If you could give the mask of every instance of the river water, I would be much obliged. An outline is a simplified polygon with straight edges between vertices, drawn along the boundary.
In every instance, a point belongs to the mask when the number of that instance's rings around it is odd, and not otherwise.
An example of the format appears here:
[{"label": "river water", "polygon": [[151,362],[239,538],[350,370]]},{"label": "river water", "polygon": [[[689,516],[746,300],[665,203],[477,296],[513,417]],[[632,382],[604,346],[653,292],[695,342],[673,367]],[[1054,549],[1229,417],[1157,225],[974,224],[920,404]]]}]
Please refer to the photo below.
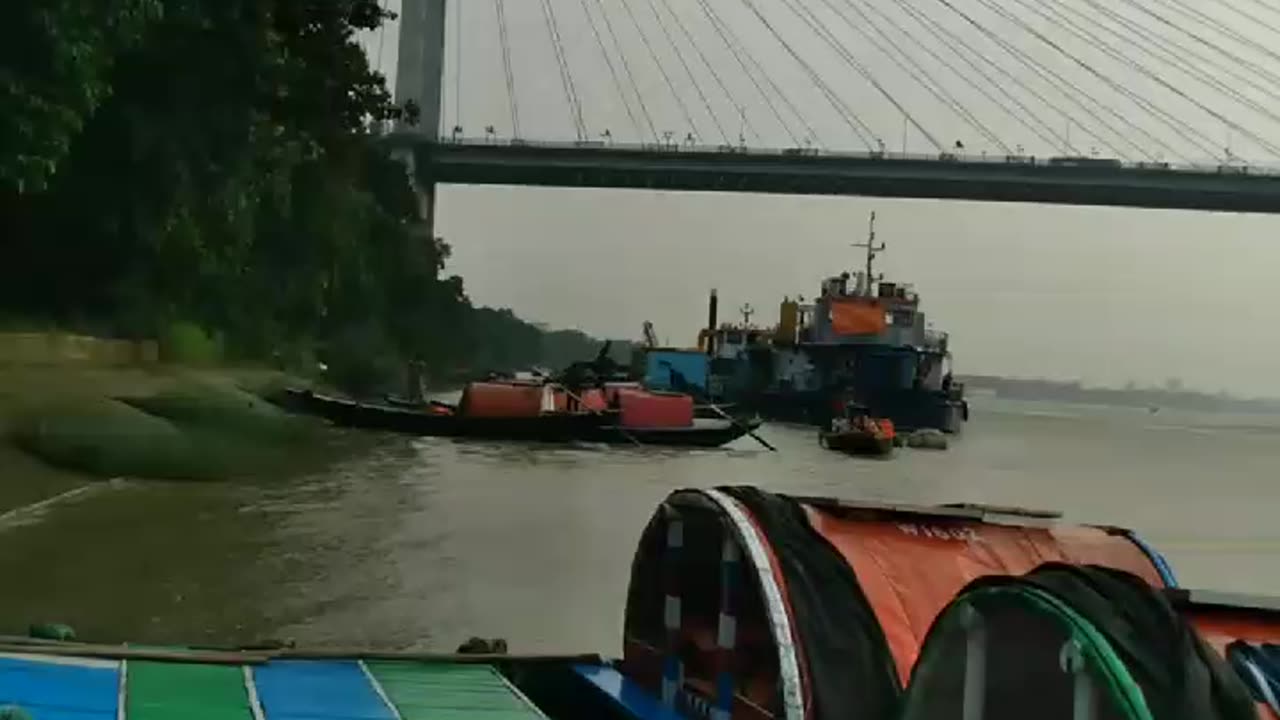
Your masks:
[{"label": "river water", "polygon": [[852,459],[819,449],[811,429],[767,426],[764,431],[780,452],[764,452],[746,438],[723,450],[699,451],[544,447],[334,434],[332,441],[353,444],[348,459],[310,476],[207,484],[116,481],[45,509],[0,520],[0,631],[23,632],[28,622],[52,620],[70,623],[84,639],[216,645],[288,638],[307,644],[450,649],[471,634],[506,637],[514,651],[617,651],[632,549],[644,524],[662,497],[675,488],[735,483],[777,490],[921,503],[976,501],[1060,510],[1071,520],[1131,526],[1167,555],[1185,586],[1280,595],[1280,523],[1276,523],[1280,419],[977,400],[971,424],[947,452],[900,450],[892,461]]}]

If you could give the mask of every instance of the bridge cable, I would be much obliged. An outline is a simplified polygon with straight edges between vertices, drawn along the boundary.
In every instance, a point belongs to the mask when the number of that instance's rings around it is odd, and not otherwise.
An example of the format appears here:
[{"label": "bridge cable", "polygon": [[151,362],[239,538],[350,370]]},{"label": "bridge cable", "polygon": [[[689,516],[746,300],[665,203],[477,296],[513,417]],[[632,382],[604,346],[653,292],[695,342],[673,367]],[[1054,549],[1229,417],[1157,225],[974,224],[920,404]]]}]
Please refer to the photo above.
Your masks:
[{"label": "bridge cable", "polygon": [[[869,150],[875,150],[876,135],[828,85],[808,62],[804,60],[760,11],[753,0],[741,0],[801,67],[813,83]],[[904,115],[928,138],[941,150],[941,146],[903,109]],[[791,4],[789,0],[782,0],[782,4],[798,17],[805,20],[796,7]],[[862,67],[861,71],[873,85],[879,85]],[[839,47],[838,43],[833,44],[831,39],[823,36],[827,43],[835,47]],[[855,59],[851,64],[856,69],[860,66]],[[816,31],[822,34],[812,23],[808,23]],[[896,101],[890,96],[886,95],[896,105]]]},{"label": "bridge cable", "polygon": [[550,0],[542,0],[544,15],[548,32],[552,41],[553,49],[559,68],[562,84],[570,109],[570,115],[575,127],[575,132],[579,141],[584,141],[586,137],[586,130],[582,114],[582,110],[559,31],[559,25]]},{"label": "bridge cable", "polygon": [[379,25],[378,39],[377,44],[377,53],[375,65],[376,72],[381,75],[383,70],[383,53],[387,22],[386,16],[388,0],[381,0],[379,8],[382,19]]},{"label": "bridge cable", "polygon": [[[757,91],[784,131],[797,147],[802,142],[785,120],[773,101],[757,79],[757,74],[764,77],[766,82],[804,127],[808,136],[817,138],[816,132],[772,78],[745,49],[740,40],[709,4],[708,0],[696,0],[708,21]],[[743,58],[744,54],[758,72],[754,73]],[[746,123],[745,110],[739,105],[739,112]]]},{"label": "bridge cable", "polygon": [[731,92],[688,29],[680,20],[678,15],[672,8],[669,0],[659,0],[671,17],[673,22],[683,35],[686,41],[695,51],[710,74],[721,90],[726,100],[737,109],[745,132],[749,131],[760,141],[760,135],[754,128],[747,117],[740,103],[738,103]]},{"label": "bridge cable", "polygon": [[[1280,148],[1230,119],[1166,80],[1157,73],[1119,51],[1093,33],[1083,30],[1075,23],[1061,14],[1053,13],[1053,18],[1042,10],[1029,5],[1032,1],[1043,8],[1043,0],[1014,0],[1051,22],[1059,22],[1118,61],[1125,64],[1216,119],[1252,139],[1275,154],[1280,155]],[[1170,127],[1177,125],[1187,131],[1177,133],[1190,141],[1189,135],[1195,135],[1209,143],[1214,141],[1197,128],[1126,88],[1123,92],[1137,103],[1148,108],[1156,116],[1165,118]],[[1197,144],[1200,149],[1208,152],[1211,157],[1218,157],[1215,152]],[[1108,83],[1118,88],[1124,87],[1109,79]]]},{"label": "bridge cable", "polygon": [[[1131,139],[1128,134],[1120,131],[1083,102],[1081,98],[1087,99],[1096,107],[1108,113],[1121,123],[1135,132],[1142,134],[1154,144],[1161,146],[1172,154],[1181,157],[1180,151],[1136,124],[1125,115],[1098,100],[1082,88],[1001,37],[948,0],[937,0],[997,45],[1012,57],[1058,91],[1066,98],[1113,135],[1131,147],[1140,155],[1155,160],[1155,155]],[[1094,135],[1102,144],[1116,152],[1115,148],[1094,131],[1090,130],[1090,134]]]},{"label": "bridge cable", "polygon": [[625,52],[622,47],[610,18],[602,3],[602,0],[595,0],[598,9],[614,45],[617,50],[625,72],[650,131],[652,137],[656,143],[659,138],[654,122],[637,83],[629,61]]},{"label": "bridge cable", "polygon": [[1274,73],[1266,70],[1260,65],[1249,60],[1209,40],[1199,33],[1185,28],[1175,23],[1166,17],[1152,10],[1136,0],[1122,0],[1122,1],[1165,26],[1224,56],[1241,68],[1246,68],[1270,82],[1280,85],[1280,77]]},{"label": "bridge cable", "polygon": [[1084,0],[1109,18],[1133,32],[1152,41],[1163,45],[1165,50],[1170,56],[1177,57],[1188,66],[1194,66],[1184,55],[1193,57],[1218,72],[1229,76],[1235,81],[1246,84],[1280,102],[1280,92],[1238,72],[1234,67],[1186,45],[1174,39],[1154,33],[1121,14],[1093,0]]},{"label": "bridge cable", "polygon": [[580,0],[583,11],[587,19],[593,36],[609,71],[612,81],[633,128],[638,138],[643,139],[643,131],[634,112],[627,98],[615,64],[607,50],[594,17],[591,13],[586,0]]},{"label": "bridge cable", "polygon": [[687,106],[671,79],[652,44],[631,7],[630,0],[623,0],[622,4],[624,9],[630,18],[650,56],[657,66],[660,74],[691,130],[696,133],[697,127]]},{"label": "bridge cable", "polygon": [[[1223,115],[1166,80],[1157,73],[1116,48],[1057,11],[1045,12],[1045,0],[1015,0],[1051,22],[1055,22],[1065,26],[1078,36],[1118,61],[1146,76],[1164,88],[1266,148],[1275,154],[1280,155],[1280,148]],[[1143,102],[1159,117],[1165,118],[1168,125],[1176,124],[1210,144],[1214,141],[1201,130],[1144,98]],[[1215,157],[1214,151],[1198,145],[1204,151]],[[1029,6],[1027,2],[1034,2],[1039,8]],[[1186,134],[1178,133],[1188,139]]]},{"label": "bridge cable", "polygon": [[[1007,155],[1012,153],[1012,149],[1008,146],[947,89],[942,83],[933,77],[877,24],[851,0],[844,0],[846,5],[856,13],[862,20],[871,29],[911,67],[905,67],[889,53],[884,48],[876,38],[868,34],[863,28],[834,6],[830,0],[820,0],[842,19],[851,28],[868,40],[942,104],[947,106],[963,121],[971,126],[987,139],[1002,150]],[[924,50],[941,62],[941,58],[931,48],[921,45]]]},{"label": "bridge cable", "polygon": [[[1280,115],[1240,92],[1217,76],[1207,71],[1206,66],[1245,84],[1252,84],[1249,78],[1237,75],[1232,68],[1220,65],[1217,61],[1182,44],[1151,32],[1093,0],[1083,0],[1098,12],[1138,37],[1140,42],[1132,43],[1132,38],[1081,10],[1071,8],[1071,12],[1105,30],[1124,43],[1131,43],[1156,60],[1178,68],[1186,75],[1251,109],[1279,123]],[[1261,86],[1253,86],[1280,102],[1280,94]],[[1188,57],[1196,58],[1202,65],[1194,64]],[[1064,7],[1069,7],[1061,0],[1054,0]]]},{"label": "bridge cable", "polygon": [[[1062,115],[1066,113],[1025,83],[1019,78],[954,36],[948,37],[949,31],[916,9],[906,0],[893,0],[899,7],[936,40],[945,46],[986,82],[986,85],[970,80],[971,84],[984,93],[994,104],[1001,105],[1000,101],[990,95],[984,88],[988,86],[996,88],[1008,101],[1021,110],[1022,114],[1011,112],[1005,107],[1006,113],[1051,147],[1056,147],[1069,154],[1076,152],[1067,137],[1058,133],[1051,124],[1042,119],[1003,83],[996,80],[971,58],[959,49],[961,45],[976,57],[1002,73],[1010,80]],[[968,80],[968,76],[953,67],[952,71]],[[1041,127],[1034,127],[1026,118],[1036,121]]]},{"label": "bridge cable", "polygon": [[494,0],[497,16],[501,55],[508,98],[508,102],[512,125],[512,138],[520,138],[520,133],[517,98],[515,91],[514,77],[511,64],[507,25],[505,17],[505,0]]},{"label": "bridge cable", "polygon": [[1263,44],[1244,35],[1220,22],[1216,19],[1188,5],[1182,0],[1156,0],[1165,6],[1178,9],[1182,14],[1192,16],[1192,18],[1215,29],[1221,34],[1264,55],[1276,61],[1280,61],[1280,54]]},{"label": "bridge cable", "polygon": [[[695,91],[724,142],[728,144],[730,139],[712,105],[697,80],[683,54],[659,13],[654,0],[648,0],[649,6],[660,29],[671,47],[689,79]],[[670,6],[663,0],[666,5],[668,12],[672,12]]]},{"label": "bridge cable", "polygon": [[[1077,56],[1065,50],[1057,43],[1004,9],[999,9],[999,13],[1011,22],[1018,24],[1025,30],[1101,80],[1115,91],[1160,120],[1182,138],[1210,156],[1216,158],[1215,150],[1211,149],[1212,139],[1190,124],[1097,70]],[[1069,19],[1061,16],[1052,17],[1042,9],[1029,5],[1028,0],[1014,0],[1050,23],[1065,27],[1070,30],[1078,37],[1115,60],[1124,64],[1180,95],[1185,95],[1151,71],[1119,52],[1112,46],[1091,33],[1082,30]]]},{"label": "bridge cable", "polygon": [[[1241,16],[1251,23],[1261,27],[1274,33],[1280,34],[1280,27],[1252,12],[1247,11],[1231,3],[1220,3],[1221,6],[1230,10]],[[1264,4],[1263,7],[1269,7]],[[1276,12],[1274,8],[1271,9]]]},{"label": "bridge cable", "polygon": [[[775,38],[801,67],[816,87],[869,150],[876,150],[877,135],[823,79],[809,63],[803,59],[764,16],[751,0],[743,0]],[[860,64],[830,35],[824,33],[826,29],[801,14],[801,7],[786,0],[782,0],[782,4],[796,16],[803,21],[833,49],[852,67],[857,69]],[[875,83],[874,78],[869,78],[869,82]]]},{"label": "bridge cable", "polygon": [[1275,14],[1280,15],[1280,7],[1271,4],[1266,0],[1252,0],[1253,3],[1268,11]]},{"label": "bridge cable", "polygon": [[[1019,115],[1009,112],[997,98],[983,84],[976,82],[969,76],[956,70],[952,64],[943,59],[939,53],[935,51],[909,30],[873,4],[867,4],[866,8],[877,14],[884,21],[894,28],[909,41],[926,52],[938,62],[942,67],[947,68],[958,77],[980,93],[1016,121],[1025,126],[1040,139],[1053,146],[1057,143],[1058,138],[1046,136],[1039,128],[1032,125]],[[980,75],[992,82],[981,70],[975,66],[965,56],[957,54],[963,60],[969,62]],[[1053,133],[1047,124],[1035,117],[1024,105],[1023,110],[1030,115]],[[1006,98],[1011,100],[1016,104],[1020,104],[1016,97],[1005,91]],[[1009,154],[1009,148],[998,140],[993,141]],[[941,83],[930,78],[934,82],[938,84],[939,88],[945,90]],[[903,52],[895,43],[891,43],[896,50]],[[852,0],[845,0],[846,4],[853,6]],[[921,68],[921,72],[928,78],[929,74]],[[867,19],[867,23],[875,27],[873,22]]]}]

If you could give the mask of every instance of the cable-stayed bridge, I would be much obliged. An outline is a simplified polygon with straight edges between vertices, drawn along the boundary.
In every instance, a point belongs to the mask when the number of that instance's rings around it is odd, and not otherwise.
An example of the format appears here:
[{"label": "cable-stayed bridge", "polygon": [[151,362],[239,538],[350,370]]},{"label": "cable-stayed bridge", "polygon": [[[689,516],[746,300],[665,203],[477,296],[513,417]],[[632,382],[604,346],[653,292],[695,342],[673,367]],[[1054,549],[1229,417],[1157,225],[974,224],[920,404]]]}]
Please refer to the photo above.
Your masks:
[{"label": "cable-stayed bridge", "polygon": [[366,40],[377,68],[393,74],[396,99],[416,106],[418,122],[391,130],[387,141],[414,159],[415,175],[429,199],[437,182],[809,194],[843,194],[1262,212],[1280,212],[1280,0],[449,0],[383,0],[400,18]]}]

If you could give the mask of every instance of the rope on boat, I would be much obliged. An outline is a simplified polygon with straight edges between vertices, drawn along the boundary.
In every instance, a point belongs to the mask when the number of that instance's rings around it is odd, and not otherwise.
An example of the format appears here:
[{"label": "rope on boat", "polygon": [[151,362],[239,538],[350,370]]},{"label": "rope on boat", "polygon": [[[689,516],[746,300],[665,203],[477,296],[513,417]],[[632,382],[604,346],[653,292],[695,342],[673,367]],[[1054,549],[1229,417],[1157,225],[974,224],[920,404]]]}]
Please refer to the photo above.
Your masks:
[{"label": "rope on boat", "polygon": [[[584,400],[567,387],[561,384],[561,387],[569,397],[578,402],[579,406],[587,409],[595,415],[603,416],[603,413],[596,409],[588,407]],[[643,445],[637,438],[623,427],[620,422],[615,427],[623,436],[638,447]]]}]

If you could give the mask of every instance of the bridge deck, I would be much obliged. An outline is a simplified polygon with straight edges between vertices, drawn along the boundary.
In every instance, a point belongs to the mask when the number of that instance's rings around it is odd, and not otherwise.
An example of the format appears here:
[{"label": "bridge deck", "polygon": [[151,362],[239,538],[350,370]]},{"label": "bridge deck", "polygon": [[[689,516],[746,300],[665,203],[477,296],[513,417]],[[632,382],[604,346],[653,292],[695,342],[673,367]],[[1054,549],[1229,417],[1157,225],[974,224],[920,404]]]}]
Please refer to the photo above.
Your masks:
[{"label": "bridge deck", "polygon": [[420,136],[389,136],[392,145],[413,148],[420,181],[439,183],[654,189],[658,190],[899,197],[1271,213],[1280,212],[1280,175],[1242,166],[1180,168],[1160,165],[1127,165],[1085,160],[1080,164],[1051,164],[1047,158],[974,158],[824,154],[802,151],[745,151],[735,148],[668,148],[423,141]]}]

